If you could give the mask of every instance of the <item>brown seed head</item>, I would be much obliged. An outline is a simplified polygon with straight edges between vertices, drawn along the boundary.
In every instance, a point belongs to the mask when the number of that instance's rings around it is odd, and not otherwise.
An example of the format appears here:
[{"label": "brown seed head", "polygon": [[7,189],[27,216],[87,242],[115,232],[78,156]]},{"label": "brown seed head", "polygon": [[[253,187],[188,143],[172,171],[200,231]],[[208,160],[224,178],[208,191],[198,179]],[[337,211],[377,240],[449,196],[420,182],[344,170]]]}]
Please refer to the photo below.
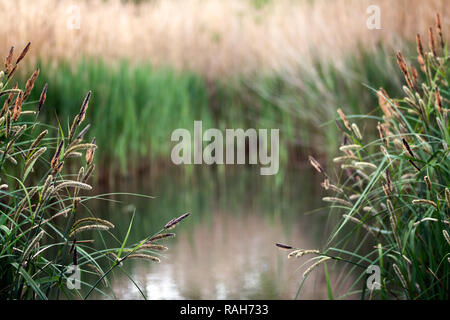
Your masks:
[{"label": "brown seed head", "polygon": [[36,69],[28,80],[27,80],[25,88],[25,93],[24,100],[26,100],[30,94],[34,86],[36,80],[40,72],[40,70],[38,69]]},{"label": "brown seed head", "polygon": [[377,129],[378,129],[380,138],[383,142],[386,148],[388,147],[388,141],[387,141],[383,126],[380,122],[378,122]]},{"label": "brown seed head", "polygon": [[405,149],[409,154],[412,158],[415,158],[414,154],[407,141],[403,138],[402,139],[403,145]]},{"label": "brown seed head", "polygon": [[164,234],[159,234],[151,238],[146,242],[148,243],[153,242],[164,239],[169,238],[175,237],[177,235],[174,233],[162,233]]},{"label": "brown seed head", "polygon": [[60,157],[62,149],[64,142],[65,141],[61,140],[55,153],[51,161],[51,167],[55,172],[58,167],[60,159]]},{"label": "brown seed head", "polygon": [[64,164],[64,161],[61,161],[57,166],[55,170],[54,169],[54,173],[55,175],[61,172]]},{"label": "brown seed head", "polygon": [[[86,151],[86,156],[85,156],[87,164],[90,165],[93,161],[95,150],[95,148],[91,148]],[[95,144],[96,140],[94,137],[91,143],[94,144]]]},{"label": "brown seed head", "polygon": [[[83,128],[83,129],[78,135],[75,140],[79,140],[81,142],[84,136],[89,129],[90,128],[90,124],[89,124],[87,125]],[[96,141],[92,142],[95,143],[95,142]]]},{"label": "brown seed head", "polygon": [[407,65],[403,56],[401,52],[398,52],[397,55],[397,63],[404,76],[408,86],[410,89],[414,89],[415,91],[415,88],[411,79],[408,69]]},{"label": "brown seed head", "polygon": [[31,44],[29,41],[28,43],[22,51],[20,55],[19,56],[16,61],[16,65],[23,59],[29,50]]},{"label": "brown seed head", "polygon": [[350,124],[341,108],[337,108],[339,109],[337,111],[341,119],[344,123],[345,127],[349,130],[352,131]]},{"label": "brown seed head", "polygon": [[81,124],[85,117],[86,111],[88,107],[89,100],[91,95],[91,91],[90,90],[84,100],[79,113],[77,117],[76,124],[77,126]]},{"label": "brown seed head", "polygon": [[[7,99],[5,101],[2,110],[2,114],[4,114],[8,108],[11,103],[13,99],[15,94],[17,93],[13,92],[9,94]],[[17,89],[18,85],[17,82],[15,86],[13,89]]]},{"label": "brown seed head", "polygon": [[276,246],[283,249],[289,250],[294,249],[292,246],[280,243],[276,243]]},{"label": "brown seed head", "polygon": [[418,74],[417,69],[415,69],[412,65],[411,68],[411,73],[413,85],[416,89],[417,86]]},{"label": "brown seed head", "polygon": [[23,100],[23,93],[24,92],[20,91],[16,99],[15,106],[14,104],[12,119],[13,121],[17,121],[19,117],[20,117]]},{"label": "brown seed head", "polygon": [[393,113],[392,108],[390,104],[387,99],[389,99],[389,97],[386,91],[382,88],[380,88],[377,93],[379,105],[383,112],[388,118],[392,117]]},{"label": "brown seed head", "polygon": [[387,185],[389,189],[392,193],[393,190],[393,187],[391,179],[389,170],[387,168],[385,172],[386,176],[386,179]]},{"label": "brown seed head", "polygon": [[309,161],[312,166],[320,173],[325,173],[325,171],[318,161],[314,158],[311,156],[309,156]]},{"label": "brown seed head", "polygon": [[5,59],[5,68],[6,70],[5,72],[7,75],[12,68],[12,60],[13,56],[14,48],[13,45],[10,49],[8,56]]},{"label": "brown seed head", "polygon": [[429,44],[430,49],[434,57],[436,57],[437,56],[435,44],[435,41],[432,27],[431,26],[428,30]]},{"label": "brown seed head", "polygon": [[426,68],[425,63],[423,46],[420,35],[418,34],[417,33],[416,38],[417,50],[418,56],[417,58],[420,65],[422,71],[425,72],[426,72]]},{"label": "brown seed head", "polygon": [[426,184],[429,191],[433,190],[432,189],[432,185],[429,177],[426,175],[424,178],[424,180]]},{"label": "brown seed head", "polygon": [[41,110],[43,105],[44,105],[46,98],[46,97],[48,86],[47,82],[44,86],[42,91],[40,97],[37,109],[39,113]]},{"label": "brown seed head", "polygon": [[422,43],[420,34],[417,34],[416,37],[417,51],[418,55],[422,57],[423,59],[424,54],[423,45]]},{"label": "brown seed head", "polygon": [[177,218],[175,218],[169,221],[164,227],[164,229],[168,229],[167,230],[175,228],[178,223],[179,223],[190,215],[190,213],[186,213]]}]

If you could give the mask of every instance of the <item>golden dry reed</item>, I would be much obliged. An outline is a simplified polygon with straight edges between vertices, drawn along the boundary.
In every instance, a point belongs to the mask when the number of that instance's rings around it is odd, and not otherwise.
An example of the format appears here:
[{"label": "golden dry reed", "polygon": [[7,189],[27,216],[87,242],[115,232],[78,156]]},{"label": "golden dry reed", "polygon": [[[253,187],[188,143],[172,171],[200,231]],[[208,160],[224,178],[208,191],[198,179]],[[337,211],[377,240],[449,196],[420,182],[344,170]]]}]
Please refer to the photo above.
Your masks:
[{"label": "golden dry reed", "polygon": [[[262,69],[273,70],[292,70],[309,65],[313,57],[338,60],[356,49],[359,44],[372,49],[380,40],[395,50],[402,49],[403,43],[400,39],[415,41],[415,35],[436,22],[434,12],[441,12],[439,35],[448,36],[447,0],[338,0],[294,1],[284,0],[270,1],[260,8],[256,8],[251,0],[182,0],[157,0],[136,4],[132,2],[124,3],[118,0],[103,1],[97,0],[32,0],[0,0],[3,22],[0,32],[0,52],[9,52],[11,42],[24,47],[33,38],[33,49],[28,55],[50,58],[78,59],[84,55],[108,59],[127,58],[137,61],[149,61],[157,65],[169,65],[179,69],[193,70],[210,78],[215,78],[230,74],[251,73]],[[371,5],[378,5],[381,10],[381,30],[371,30],[367,28],[367,8]],[[443,40],[437,38],[435,46],[439,45]]]}]

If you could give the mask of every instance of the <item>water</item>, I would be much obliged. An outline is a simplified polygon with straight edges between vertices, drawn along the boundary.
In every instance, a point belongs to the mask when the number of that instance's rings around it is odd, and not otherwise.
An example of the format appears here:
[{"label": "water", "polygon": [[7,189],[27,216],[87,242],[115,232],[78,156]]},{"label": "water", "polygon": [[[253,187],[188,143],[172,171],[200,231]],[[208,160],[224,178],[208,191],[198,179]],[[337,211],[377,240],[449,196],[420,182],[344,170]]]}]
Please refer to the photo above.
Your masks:
[{"label": "water", "polygon": [[[232,171],[227,169],[227,174],[209,170],[206,174],[195,172],[188,177],[173,173],[155,177],[144,177],[139,184],[114,186],[114,191],[126,190],[156,197],[152,199],[123,196],[108,197],[110,201],[97,202],[92,206],[98,215],[107,218],[115,224],[114,234],[123,239],[134,211],[135,215],[130,244],[158,231],[168,220],[189,211],[192,215],[175,229],[177,236],[162,243],[170,248],[162,254],[160,264],[142,260],[130,260],[125,262],[125,269],[138,285],[148,299],[294,299],[302,277],[302,273],[310,264],[303,265],[309,258],[287,259],[287,252],[274,247],[276,242],[288,243],[301,248],[318,248],[323,244],[326,219],[324,212],[309,212],[321,206],[320,200],[321,194],[319,182],[309,170],[286,173],[277,177],[260,176],[257,170],[237,169]],[[117,299],[143,299],[141,294],[125,273],[115,272],[111,282]],[[300,298],[326,298],[326,287],[321,269],[312,274],[301,291]],[[117,241],[104,237],[109,246],[121,247]]]}]

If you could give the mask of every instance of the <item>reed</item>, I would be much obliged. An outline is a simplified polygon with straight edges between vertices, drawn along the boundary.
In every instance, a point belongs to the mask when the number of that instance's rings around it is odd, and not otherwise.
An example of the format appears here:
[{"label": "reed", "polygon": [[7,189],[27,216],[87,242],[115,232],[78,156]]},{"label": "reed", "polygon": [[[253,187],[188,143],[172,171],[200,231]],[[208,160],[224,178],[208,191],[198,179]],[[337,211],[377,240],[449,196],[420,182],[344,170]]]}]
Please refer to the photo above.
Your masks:
[{"label": "reed", "polygon": [[[0,46],[6,53],[11,40],[27,43],[27,39],[36,39],[33,51],[28,53],[41,68],[36,84],[41,88],[47,82],[53,86],[47,99],[51,108],[44,109],[46,122],[54,120],[55,107],[63,123],[80,108],[76,102],[91,88],[96,88],[91,114],[97,125],[86,134],[91,137],[96,136],[104,151],[99,155],[101,163],[111,163],[110,174],[120,171],[123,176],[131,169],[168,157],[171,147],[167,137],[175,128],[192,126],[192,121],[201,117],[204,123],[222,129],[226,127],[279,127],[287,144],[281,148],[281,159],[284,164],[302,148],[306,150],[314,148],[316,152],[332,154],[338,142],[335,127],[323,124],[334,115],[335,105],[354,113],[370,113],[377,100],[363,89],[365,84],[385,88],[392,94],[399,94],[401,72],[395,69],[391,53],[393,47],[407,49],[415,38],[411,36],[434,20],[433,12],[442,11],[436,47],[446,36],[446,0],[395,2],[384,0],[288,1],[264,1],[255,5],[254,1],[189,0],[185,1],[142,1],[135,3],[120,1],[69,1],[45,0],[33,1],[21,0],[13,2],[2,0],[0,6],[6,12],[21,12],[21,20],[5,14],[5,28],[1,30]],[[366,8],[374,4],[380,5],[383,30],[368,30]],[[80,10],[81,24],[78,30],[67,25],[77,12],[67,12],[73,4]],[[44,89],[39,97],[37,91],[28,99],[36,100],[48,95]],[[34,67],[19,75],[24,79],[30,79]],[[122,133],[115,139],[110,139],[110,132]],[[150,127],[153,135],[147,134]]]},{"label": "reed", "polygon": [[[273,1],[237,0],[185,0],[181,2],[176,0],[141,1],[137,3],[118,0],[70,0],[64,1],[52,0],[18,1],[1,0],[0,5],[5,23],[1,31],[0,50],[5,53],[12,41],[25,45],[29,39],[35,39],[33,57],[44,57],[52,61],[76,61],[84,55],[90,57],[102,57],[111,63],[123,58],[138,62],[151,62],[156,66],[171,66],[178,70],[189,70],[211,79],[220,79],[238,74],[253,74],[262,70],[287,72],[293,82],[303,82],[295,74],[296,70],[311,66],[317,56],[321,61],[339,64],[344,61],[349,52],[356,52],[361,45],[375,52],[378,43],[385,43],[386,49],[401,48],[405,40],[414,41],[414,35],[434,20],[434,12],[442,12],[442,22],[447,20],[446,0],[411,0],[405,1],[375,0],[333,0],[298,1],[282,0]],[[366,11],[370,5],[379,5],[381,13],[381,30],[369,30],[366,25],[369,16]],[[445,23],[441,28],[445,37]]]},{"label": "reed", "polygon": [[[315,160],[311,164],[332,184],[345,192],[334,198],[336,190],[328,188],[332,195],[322,200],[335,202],[331,208],[332,212],[344,212],[343,218],[337,222],[324,248],[311,260],[313,269],[326,257],[333,259],[335,263],[344,265],[346,272],[332,285],[327,277],[329,296],[333,297],[332,290],[338,293],[349,278],[356,279],[347,291],[338,298],[345,298],[356,294],[365,299],[436,299],[449,300],[450,248],[448,240],[450,209],[448,199],[450,179],[449,143],[450,137],[448,117],[450,93],[449,86],[449,64],[448,43],[440,41],[442,31],[441,20],[438,14],[435,28],[428,29],[428,48],[423,47],[421,36],[417,37],[418,64],[422,72],[418,73],[409,59],[397,52],[397,61],[406,82],[404,97],[394,98],[388,96],[386,89],[372,90],[379,98],[382,115],[377,118],[380,137],[374,139],[363,136],[351,121],[360,118],[359,124],[367,124],[370,118],[347,116],[340,111],[338,122],[343,137],[341,150],[346,166],[335,174],[330,174]],[[367,267],[377,265],[381,272],[381,289],[371,291],[366,287]]]},{"label": "reed", "polygon": [[[32,73],[22,90],[17,84],[10,90],[11,84],[15,79],[13,75],[21,66],[31,47],[29,42],[14,61],[14,49],[10,49],[1,73],[0,98],[4,100],[0,118],[0,212],[0,299],[59,299],[62,295],[65,299],[80,298],[87,299],[94,290],[107,297],[111,289],[107,278],[112,270],[122,264],[128,258],[140,258],[158,262],[162,260],[155,255],[168,248],[160,245],[139,247],[150,239],[163,239],[168,236],[160,233],[176,225],[186,218],[188,214],[172,219],[158,232],[135,244],[127,245],[133,219],[123,242],[117,241],[118,247],[99,248],[92,245],[92,240],[83,238],[97,232],[109,231],[115,227],[112,222],[92,216],[81,218],[85,211],[80,205],[86,206],[86,202],[102,196],[89,196],[85,194],[92,189],[89,179],[94,169],[94,159],[95,139],[90,143],[83,142],[83,137],[86,130],[81,128],[87,114],[91,91],[87,94],[68,131],[40,122],[39,113],[48,108],[47,93],[47,84],[41,86],[38,79],[40,73],[39,69]],[[71,265],[80,270],[80,288],[69,287],[70,274],[66,268]],[[90,282],[82,281],[89,269],[95,269],[97,280]],[[34,87],[43,88],[38,99],[33,101],[29,99]],[[70,167],[80,167],[77,174],[71,174]],[[82,151],[86,154],[85,161],[78,159]],[[97,288],[102,281],[106,284],[105,288]],[[105,271],[103,267],[105,263],[109,269]],[[137,254],[129,255],[138,250]]]},{"label": "reed", "polygon": [[[39,61],[41,72],[35,83],[40,88],[50,83],[52,89],[45,93],[49,107],[43,109],[40,116],[47,122],[56,125],[55,109],[63,126],[71,126],[70,115],[79,112],[80,105],[75,102],[84,99],[89,88],[95,88],[89,110],[90,118],[97,124],[88,130],[81,130],[79,135],[85,136],[87,141],[95,137],[98,144],[102,145],[103,152],[98,155],[100,163],[110,166],[109,171],[123,175],[149,162],[154,163],[168,158],[171,150],[170,136],[172,131],[178,128],[191,128],[194,120],[202,119],[205,127],[226,128],[280,128],[283,134],[280,150],[281,167],[287,166],[291,158],[310,149],[322,155],[338,144],[336,137],[337,129],[331,125],[324,126],[336,104],[342,104],[343,108],[357,112],[371,112],[378,99],[372,95],[364,92],[361,82],[384,86],[394,93],[401,93],[400,71],[396,73],[388,68],[374,77],[374,71],[381,61],[389,61],[388,53],[381,50],[373,54],[358,54],[347,57],[346,72],[342,72],[332,65],[320,64],[315,65],[323,76],[318,78],[310,72],[300,71],[298,76],[310,85],[301,91],[280,75],[268,74],[249,79],[242,78],[238,80],[208,81],[198,74],[186,71],[178,72],[169,67],[161,68],[146,64],[135,65],[128,61],[122,61],[120,65],[115,67],[109,65],[102,60],[85,59],[74,65],[62,63],[55,67]],[[323,100],[321,89],[325,83],[333,94]],[[34,101],[40,100],[41,93],[33,91],[28,99]],[[29,73],[19,74],[23,81],[29,78]],[[359,75],[357,79],[348,79],[348,73]]]}]

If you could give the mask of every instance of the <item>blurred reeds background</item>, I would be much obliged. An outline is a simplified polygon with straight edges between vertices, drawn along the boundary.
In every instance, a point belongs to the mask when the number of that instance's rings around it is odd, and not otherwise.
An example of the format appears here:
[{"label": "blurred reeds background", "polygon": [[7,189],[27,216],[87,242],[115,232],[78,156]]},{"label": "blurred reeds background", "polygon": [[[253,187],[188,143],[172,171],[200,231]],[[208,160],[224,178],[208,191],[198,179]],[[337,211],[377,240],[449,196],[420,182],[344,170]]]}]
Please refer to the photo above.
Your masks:
[{"label": "blurred reeds background", "polygon": [[[55,120],[55,107],[62,123],[67,123],[67,116],[79,108],[73,101],[79,101],[88,88],[95,88],[90,116],[98,125],[87,135],[95,137],[104,150],[102,162],[108,161],[113,172],[120,168],[123,174],[131,168],[144,167],[168,156],[170,151],[170,133],[178,127],[191,128],[193,120],[200,119],[206,124],[223,129],[227,127],[281,128],[281,161],[304,159],[306,153],[325,154],[337,146],[335,125],[323,126],[325,122],[335,117],[336,106],[353,112],[366,113],[376,108],[376,97],[364,84],[376,88],[382,86],[394,94],[400,89],[400,75],[395,66],[394,48],[409,53],[416,33],[433,23],[435,13],[440,11],[445,28],[449,26],[445,0],[422,1],[416,0],[388,1],[343,0],[327,1],[214,0],[156,1],[114,1],[0,0],[0,8],[6,13],[0,39],[0,49],[6,53],[13,42],[18,46],[32,40],[31,65],[37,62],[43,71],[36,84],[40,90],[46,81],[53,87],[49,90],[47,116]],[[369,14],[366,10],[369,5],[378,5],[381,10],[381,30],[369,30],[366,25]],[[23,82],[29,77],[30,70],[20,69]],[[69,27],[79,19],[79,29]],[[110,140],[111,132],[120,133]]]},{"label": "blurred reeds background", "polygon": [[[287,0],[276,1],[264,0],[188,0],[142,1],[138,4],[116,0],[102,1],[95,0],[75,1],[42,0],[38,1],[19,0],[15,1],[1,0],[0,7],[5,12],[10,12],[10,23],[4,23],[1,32],[0,48],[5,52],[14,40],[18,44],[33,40],[34,50],[32,54],[47,58],[72,61],[84,56],[113,60],[127,58],[137,62],[146,61],[158,66],[168,65],[179,70],[190,70],[210,78],[219,79],[227,75],[254,73],[263,70],[292,70],[309,65],[317,59],[338,61],[361,47],[373,51],[381,40],[387,46],[399,48],[405,39],[414,40],[415,34],[433,23],[435,13],[440,12],[442,16],[447,17],[446,0],[394,0],[334,0],[297,1]],[[368,16],[366,9],[371,5],[378,5],[381,10],[382,29],[374,31],[365,27]],[[80,29],[67,28],[79,13],[75,8],[79,8]]]}]

